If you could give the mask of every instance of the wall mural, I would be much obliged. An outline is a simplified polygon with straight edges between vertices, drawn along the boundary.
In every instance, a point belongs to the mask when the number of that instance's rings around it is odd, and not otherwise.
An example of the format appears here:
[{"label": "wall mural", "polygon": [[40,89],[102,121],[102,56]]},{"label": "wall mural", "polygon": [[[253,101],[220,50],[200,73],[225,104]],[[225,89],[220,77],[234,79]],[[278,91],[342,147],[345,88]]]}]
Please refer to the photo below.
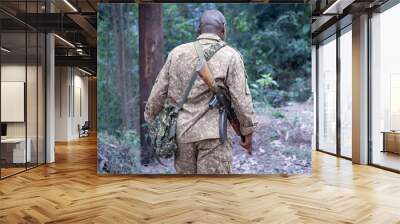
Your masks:
[{"label": "wall mural", "polygon": [[98,112],[98,174],[292,174],[309,173],[311,169],[311,142],[313,131],[313,103],[311,85],[311,8],[306,4],[234,4],[220,3],[156,4],[140,4],[128,3],[114,4],[100,3],[98,7]]}]

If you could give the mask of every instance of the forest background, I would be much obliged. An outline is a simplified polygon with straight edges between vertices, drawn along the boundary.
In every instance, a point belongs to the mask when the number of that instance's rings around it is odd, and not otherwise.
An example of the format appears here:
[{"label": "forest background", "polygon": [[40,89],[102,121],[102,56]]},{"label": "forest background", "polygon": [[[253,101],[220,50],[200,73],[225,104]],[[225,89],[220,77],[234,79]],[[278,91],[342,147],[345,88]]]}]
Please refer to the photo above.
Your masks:
[{"label": "forest background", "polygon": [[311,171],[311,137],[313,130],[313,107],[311,85],[311,8],[306,4],[252,4],[188,3],[179,4],[99,4],[98,27],[98,173],[173,173],[172,161],[166,163],[171,165],[166,168],[156,163],[149,148],[144,141],[143,116],[143,107],[156,77],[167,55],[172,49],[180,44],[193,41],[197,38],[198,21],[202,13],[208,9],[218,9],[225,15],[228,29],[226,42],[241,53],[246,67],[249,85],[253,98],[259,126],[255,140],[255,155],[251,158],[238,147],[234,147],[234,173],[302,173]]}]

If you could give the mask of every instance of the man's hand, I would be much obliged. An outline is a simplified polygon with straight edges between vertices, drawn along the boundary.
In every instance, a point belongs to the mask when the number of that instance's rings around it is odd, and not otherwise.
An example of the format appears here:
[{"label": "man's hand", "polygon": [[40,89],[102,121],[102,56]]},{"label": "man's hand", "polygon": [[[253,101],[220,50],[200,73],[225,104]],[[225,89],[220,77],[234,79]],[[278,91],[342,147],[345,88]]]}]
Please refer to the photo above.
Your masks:
[{"label": "man's hand", "polygon": [[241,139],[240,144],[249,154],[250,156],[252,153],[252,134],[251,134],[244,136],[244,141],[242,140]]}]

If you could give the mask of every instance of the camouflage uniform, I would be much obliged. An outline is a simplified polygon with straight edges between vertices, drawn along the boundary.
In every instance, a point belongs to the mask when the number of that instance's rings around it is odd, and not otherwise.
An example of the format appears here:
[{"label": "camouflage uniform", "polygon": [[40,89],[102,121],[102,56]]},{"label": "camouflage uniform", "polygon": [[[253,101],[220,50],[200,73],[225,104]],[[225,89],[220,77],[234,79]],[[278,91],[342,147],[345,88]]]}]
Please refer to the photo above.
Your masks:
[{"label": "camouflage uniform", "polygon": [[[232,155],[232,144],[230,135],[227,142],[222,146],[219,142],[219,133],[218,126],[219,114],[218,109],[214,109],[208,110],[208,103],[212,97],[212,93],[202,79],[198,77],[193,86],[187,100],[182,109],[179,113],[177,121],[177,132],[178,152],[175,159],[175,166],[177,173],[195,173],[212,174],[214,173],[223,174],[231,172]],[[185,89],[188,84],[197,63],[198,57],[193,43],[187,43],[177,47],[170,52],[166,61],[156,80],[146,105],[145,116],[146,121],[150,121],[154,119],[162,109],[165,103],[177,105],[181,98]],[[247,135],[253,132],[256,126],[255,115],[253,108],[251,95],[247,83],[244,65],[240,54],[234,49],[226,45],[216,53],[208,62],[210,70],[217,82],[224,85],[228,88],[231,99],[241,125],[241,131],[243,135]],[[204,49],[208,47],[221,39],[215,34],[206,33],[200,35],[198,39]]]}]

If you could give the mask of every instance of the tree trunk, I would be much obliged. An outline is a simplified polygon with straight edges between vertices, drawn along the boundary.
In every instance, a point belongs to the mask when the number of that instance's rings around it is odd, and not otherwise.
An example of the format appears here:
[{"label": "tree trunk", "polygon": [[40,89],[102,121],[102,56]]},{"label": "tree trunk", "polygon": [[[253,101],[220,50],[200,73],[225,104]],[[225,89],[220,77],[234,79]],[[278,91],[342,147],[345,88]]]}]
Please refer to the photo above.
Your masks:
[{"label": "tree trunk", "polygon": [[121,118],[122,122],[122,128],[123,130],[127,129],[126,113],[124,105],[126,103],[125,98],[125,97],[122,78],[124,73],[123,65],[122,50],[122,43],[123,39],[122,35],[120,31],[124,28],[121,27],[121,18],[120,9],[118,4],[113,4],[112,7],[113,17],[112,15],[113,23],[113,38],[117,38],[116,51],[117,52],[116,57],[117,64],[115,69],[115,73],[111,74],[113,78],[113,81],[115,84],[118,96],[121,100],[121,102],[119,102],[119,108],[122,114]]},{"label": "tree trunk", "polygon": [[125,7],[121,4],[121,9],[122,21],[121,19],[122,27],[121,25],[122,47],[121,51],[122,57],[122,63],[124,70],[124,74],[122,78],[124,94],[124,108],[126,116],[127,128],[132,130],[134,127],[134,115],[135,117],[133,106],[134,95],[133,92],[133,75],[132,71],[133,67],[132,63],[132,54],[131,50],[130,41],[131,35],[129,25],[130,27],[129,20],[129,13],[130,7]]},{"label": "tree trunk", "polygon": [[140,114],[141,134],[140,132],[141,140],[142,152],[141,154],[142,164],[148,164],[153,161],[153,155],[145,140],[145,129],[143,126],[144,122],[144,115],[145,105],[156,78],[163,65],[163,9],[161,4],[139,4],[139,60],[140,66],[139,70],[140,74]]},{"label": "tree trunk", "polygon": [[131,38],[129,34],[130,29],[129,28],[130,24],[127,22],[129,14],[129,8],[125,7],[121,4],[112,4],[113,14],[113,36],[118,40],[116,46],[116,50],[117,54],[116,57],[117,65],[115,69],[115,74],[111,74],[114,78],[113,82],[116,84],[116,90],[120,99],[119,108],[121,113],[122,127],[123,130],[132,129],[134,128],[134,117],[133,102],[132,104],[134,98],[132,86],[133,86],[132,59],[132,53],[129,44],[130,43],[129,38]]}]

